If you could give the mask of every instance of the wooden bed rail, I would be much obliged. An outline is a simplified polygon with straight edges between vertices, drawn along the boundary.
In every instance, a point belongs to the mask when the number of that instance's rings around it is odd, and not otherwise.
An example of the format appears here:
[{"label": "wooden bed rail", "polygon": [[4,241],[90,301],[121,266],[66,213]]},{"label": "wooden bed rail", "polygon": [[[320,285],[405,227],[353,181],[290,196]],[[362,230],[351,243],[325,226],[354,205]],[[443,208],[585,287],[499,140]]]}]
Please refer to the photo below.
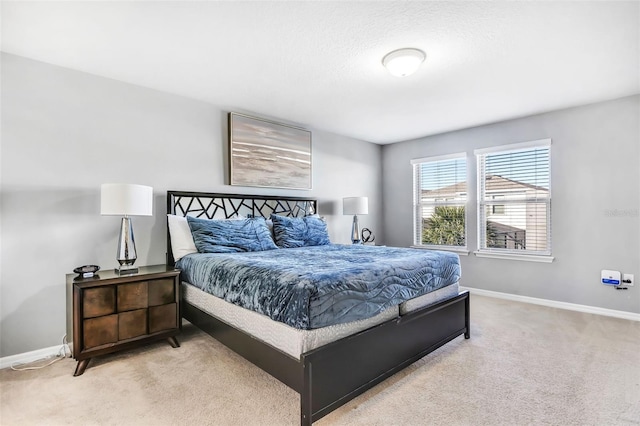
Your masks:
[{"label": "wooden bed rail", "polygon": [[470,337],[469,320],[470,314],[469,293],[465,291],[450,299],[411,312],[348,337],[302,354],[298,360],[270,345],[209,315],[185,301],[182,302],[183,317],[219,341],[300,394],[301,425],[309,425],[433,351],[459,336]]}]

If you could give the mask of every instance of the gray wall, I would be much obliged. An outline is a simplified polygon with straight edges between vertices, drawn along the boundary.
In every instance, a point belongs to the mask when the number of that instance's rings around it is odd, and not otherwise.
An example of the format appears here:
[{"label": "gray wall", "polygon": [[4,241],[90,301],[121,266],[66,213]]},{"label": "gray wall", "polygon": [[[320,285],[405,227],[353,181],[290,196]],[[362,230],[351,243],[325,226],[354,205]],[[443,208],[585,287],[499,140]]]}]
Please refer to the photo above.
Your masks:
[{"label": "gray wall", "polygon": [[[473,149],[547,138],[552,138],[552,249],[555,260],[550,264],[462,256],[462,285],[488,290],[617,310],[640,313],[640,95],[616,100],[527,117],[390,145],[383,146],[383,218],[384,240],[388,245],[407,246],[412,245],[412,174],[410,159],[461,152],[467,152],[469,191],[468,244],[471,251],[477,248],[476,206],[476,164]],[[611,269],[635,274],[636,285],[626,291],[618,291],[600,283],[600,269]]]},{"label": "gray wall", "polygon": [[[381,146],[312,129],[313,133],[313,191],[301,191],[233,187],[226,185],[226,114],[229,110],[250,113],[233,107],[221,107],[46,64],[13,55],[2,54],[2,148],[0,185],[2,250],[0,258],[1,357],[57,345],[65,333],[65,275],[81,264],[97,264],[104,268],[114,268],[119,217],[100,216],[99,189],[101,183],[114,182],[147,184],[154,187],[154,217],[137,217],[133,219],[140,265],[165,263],[165,194],[168,189],[311,196],[319,199],[319,213],[326,216],[333,242],[349,242],[351,218],[341,214],[343,196],[370,196],[370,214],[361,218],[362,225],[381,231]],[[266,117],[281,120],[287,117]]]}]

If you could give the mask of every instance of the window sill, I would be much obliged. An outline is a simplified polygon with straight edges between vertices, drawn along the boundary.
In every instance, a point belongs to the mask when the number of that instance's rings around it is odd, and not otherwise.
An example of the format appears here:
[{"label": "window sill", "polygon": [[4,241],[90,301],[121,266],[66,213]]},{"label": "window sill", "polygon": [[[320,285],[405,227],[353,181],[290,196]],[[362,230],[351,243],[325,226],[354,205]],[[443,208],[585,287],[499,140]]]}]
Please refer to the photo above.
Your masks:
[{"label": "window sill", "polygon": [[552,263],[555,257],[543,255],[524,255],[500,253],[491,253],[475,251],[475,256],[483,258],[489,258],[511,260],[526,261],[533,262],[546,263]]},{"label": "window sill", "polygon": [[446,247],[436,246],[414,245],[411,246],[411,248],[427,250],[434,250],[454,252],[458,254],[463,256],[467,256],[469,255],[469,251],[465,248]]}]

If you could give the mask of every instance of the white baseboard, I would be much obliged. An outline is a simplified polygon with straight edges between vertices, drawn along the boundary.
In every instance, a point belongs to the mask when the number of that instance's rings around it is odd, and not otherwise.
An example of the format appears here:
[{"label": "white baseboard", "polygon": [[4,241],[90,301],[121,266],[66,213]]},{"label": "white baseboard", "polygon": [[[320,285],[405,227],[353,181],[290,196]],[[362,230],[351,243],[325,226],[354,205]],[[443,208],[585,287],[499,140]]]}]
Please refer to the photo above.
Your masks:
[{"label": "white baseboard", "polygon": [[556,308],[613,317],[635,321],[640,321],[640,314],[631,312],[608,309],[603,308],[544,299],[530,297],[486,290],[469,287],[459,287],[462,289],[469,290],[471,294],[496,298],[539,305]]},{"label": "white baseboard", "polygon": [[15,364],[23,364],[55,356],[61,351],[61,344],[54,346],[33,351],[14,355],[0,358],[0,369],[8,368]]}]

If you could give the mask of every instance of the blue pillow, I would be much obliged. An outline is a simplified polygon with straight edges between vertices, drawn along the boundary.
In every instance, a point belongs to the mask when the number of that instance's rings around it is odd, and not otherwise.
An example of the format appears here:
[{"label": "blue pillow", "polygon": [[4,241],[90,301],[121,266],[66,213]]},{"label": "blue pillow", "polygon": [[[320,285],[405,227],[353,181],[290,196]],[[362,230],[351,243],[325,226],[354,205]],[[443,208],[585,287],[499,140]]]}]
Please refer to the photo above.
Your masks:
[{"label": "blue pillow", "polygon": [[323,219],[317,216],[307,216],[303,218],[303,219],[307,226],[307,233],[306,246],[313,246],[326,245],[331,244],[328,234],[327,224]]},{"label": "blue pillow", "polygon": [[286,217],[272,214],[271,219],[273,223],[273,229],[276,245],[281,248],[291,248],[309,246],[325,245],[330,244],[326,223],[321,218],[314,216],[308,216],[301,218]]},{"label": "blue pillow", "polygon": [[278,248],[273,241],[269,230],[263,218],[255,218],[239,220],[216,220],[200,219],[187,216],[187,219],[194,241],[196,247],[200,253],[227,253],[270,250]]}]

